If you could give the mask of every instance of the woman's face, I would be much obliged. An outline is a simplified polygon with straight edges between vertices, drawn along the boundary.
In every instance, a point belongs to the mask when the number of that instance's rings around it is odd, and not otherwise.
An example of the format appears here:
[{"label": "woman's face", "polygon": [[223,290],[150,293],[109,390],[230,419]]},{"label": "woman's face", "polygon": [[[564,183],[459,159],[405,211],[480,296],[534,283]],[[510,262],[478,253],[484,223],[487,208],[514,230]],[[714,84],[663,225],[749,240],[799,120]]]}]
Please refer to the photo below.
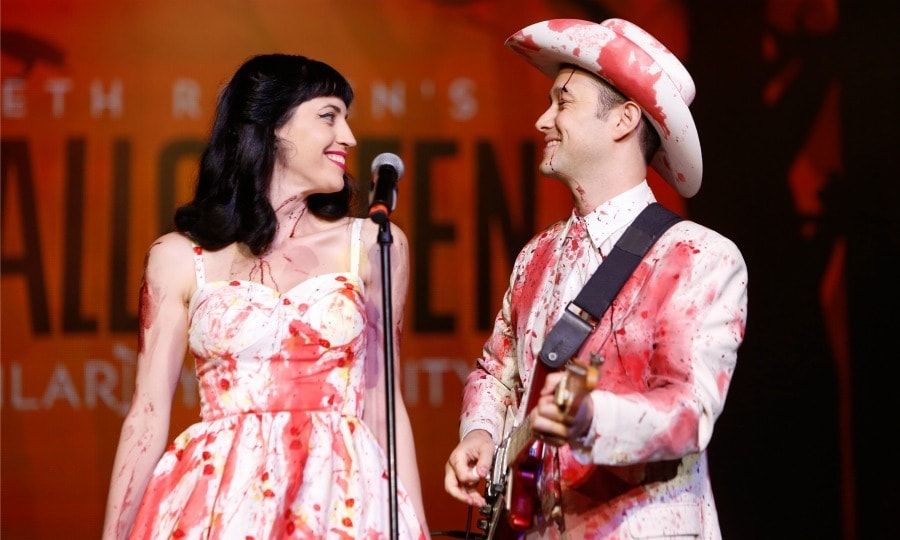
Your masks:
[{"label": "woman's face", "polygon": [[347,107],[341,99],[336,97],[317,97],[303,103],[296,107],[287,123],[275,131],[278,150],[274,178],[279,179],[292,188],[299,188],[308,194],[337,192],[343,188],[346,156],[348,149],[356,145],[356,141],[347,122]]}]

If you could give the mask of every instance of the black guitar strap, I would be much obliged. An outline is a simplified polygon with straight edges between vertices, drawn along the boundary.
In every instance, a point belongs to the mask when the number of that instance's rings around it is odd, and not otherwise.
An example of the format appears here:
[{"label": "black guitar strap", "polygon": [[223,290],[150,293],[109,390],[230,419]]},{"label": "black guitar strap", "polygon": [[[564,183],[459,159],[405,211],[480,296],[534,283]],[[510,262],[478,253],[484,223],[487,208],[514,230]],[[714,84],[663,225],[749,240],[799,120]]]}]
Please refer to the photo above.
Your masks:
[{"label": "black guitar strap", "polygon": [[557,370],[576,354],[588,336],[592,332],[637,266],[656,241],[672,226],[683,219],[657,203],[653,203],[645,208],[626,230],[575,299],[567,307],[544,341],[540,354],[541,362],[552,370]]}]

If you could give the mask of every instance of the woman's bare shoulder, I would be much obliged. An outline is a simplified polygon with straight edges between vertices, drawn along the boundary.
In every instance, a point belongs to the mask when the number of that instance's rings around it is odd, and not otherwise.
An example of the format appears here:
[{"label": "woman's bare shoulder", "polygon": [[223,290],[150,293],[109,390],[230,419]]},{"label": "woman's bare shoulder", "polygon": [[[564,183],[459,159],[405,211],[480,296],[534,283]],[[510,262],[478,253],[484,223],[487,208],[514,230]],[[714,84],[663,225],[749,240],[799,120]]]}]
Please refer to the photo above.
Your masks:
[{"label": "woman's bare shoulder", "polygon": [[[363,223],[361,231],[361,240],[364,246],[369,247],[377,247],[379,225],[368,219],[363,219]],[[394,243],[404,247],[408,246],[408,239],[401,227],[391,221],[390,228]]]},{"label": "woman's bare shoulder", "polygon": [[194,249],[195,244],[186,236],[178,232],[171,232],[163,235],[152,242],[147,250],[147,255],[148,259],[154,259],[166,263],[174,263],[178,261],[186,259],[187,262],[192,262]]},{"label": "woman's bare shoulder", "polygon": [[195,244],[188,238],[179,232],[171,232],[157,238],[148,248],[145,261],[145,278],[161,286],[174,288],[182,293],[186,298],[192,291],[196,282],[194,257],[194,250]]}]

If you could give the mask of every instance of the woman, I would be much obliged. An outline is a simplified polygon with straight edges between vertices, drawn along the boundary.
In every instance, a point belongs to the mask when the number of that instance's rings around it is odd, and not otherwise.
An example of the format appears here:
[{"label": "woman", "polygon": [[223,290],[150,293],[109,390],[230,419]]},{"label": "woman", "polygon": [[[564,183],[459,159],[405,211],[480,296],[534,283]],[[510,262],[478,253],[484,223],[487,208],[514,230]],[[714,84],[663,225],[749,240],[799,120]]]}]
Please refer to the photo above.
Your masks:
[{"label": "woman", "polygon": [[[353,94],[348,82],[329,65],[299,56],[265,55],[252,58],[240,67],[219,98],[209,146],[203,154],[195,198],[175,214],[177,232],[162,236],[149,248],[141,294],[139,354],[136,390],[120,436],[106,512],[104,538],[181,538],[384,537],[389,531],[386,461],[379,442],[384,440],[383,364],[379,345],[381,292],[375,224],[347,217],[351,189],[344,169],[347,152],[356,142],[346,121]],[[427,537],[410,424],[402,400],[397,405],[400,537]],[[165,449],[171,402],[187,345],[195,357],[201,395],[201,421],[188,428]],[[395,227],[393,306],[401,314],[408,278],[407,241]]]}]

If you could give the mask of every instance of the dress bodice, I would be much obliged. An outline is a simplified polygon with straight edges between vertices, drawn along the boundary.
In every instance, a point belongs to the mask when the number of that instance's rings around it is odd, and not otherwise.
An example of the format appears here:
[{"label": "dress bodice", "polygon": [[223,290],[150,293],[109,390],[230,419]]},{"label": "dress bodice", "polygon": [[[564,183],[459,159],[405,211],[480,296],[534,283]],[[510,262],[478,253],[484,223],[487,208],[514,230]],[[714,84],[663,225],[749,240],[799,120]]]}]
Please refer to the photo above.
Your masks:
[{"label": "dress bodice", "polygon": [[189,305],[189,346],[195,358],[201,398],[201,415],[205,421],[233,414],[302,410],[332,411],[344,415],[361,417],[366,322],[362,282],[358,275],[358,243],[360,220],[353,220],[351,271],[324,274],[312,277],[281,293],[261,283],[242,280],[205,282],[202,252],[196,249],[198,285]]}]

